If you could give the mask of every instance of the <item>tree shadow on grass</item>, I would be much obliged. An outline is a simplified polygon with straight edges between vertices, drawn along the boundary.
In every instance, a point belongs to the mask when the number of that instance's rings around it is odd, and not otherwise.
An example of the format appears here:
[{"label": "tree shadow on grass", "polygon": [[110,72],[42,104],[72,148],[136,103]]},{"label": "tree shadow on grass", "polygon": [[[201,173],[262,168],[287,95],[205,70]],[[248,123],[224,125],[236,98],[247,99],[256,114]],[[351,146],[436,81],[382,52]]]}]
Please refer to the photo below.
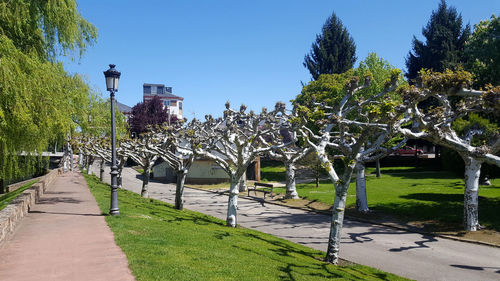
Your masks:
[{"label": "tree shadow on grass", "polygon": [[165,219],[165,215],[160,213],[152,212],[150,213],[152,214],[163,219],[165,222],[170,223],[174,223],[191,222],[197,225],[226,225],[222,221],[205,215],[193,214],[183,211],[179,211],[171,207],[173,211],[178,212],[182,212],[178,214],[171,214],[172,217],[169,219]]},{"label": "tree shadow on grass", "polygon": [[[380,211],[387,214],[396,214],[404,220],[410,222],[423,221],[423,228],[432,231],[458,231],[462,230],[463,211],[464,206],[463,203],[464,198],[463,194],[424,193],[414,193],[400,196],[399,198],[408,199],[408,201],[396,203],[383,203],[373,206],[373,209]],[[500,198],[490,198],[479,196],[479,219],[481,224],[493,229],[500,230],[500,216],[497,215],[500,208]]]},{"label": "tree shadow on grass", "polygon": [[[280,280],[299,280],[305,277],[332,279],[341,278],[344,280],[361,280],[377,278],[384,280],[388,280],[388,275],[380,272],[367,272],[366,268],[361,268],[360,266],[341,260],[339,266],[334,266],[321,260],[324,253],[312,250],[306,251],[292,244],[283,242],[279,239],[270,239],[262,235],[255,233],[247,233],[243,235],[248,236],[250,245],[252,240],[259,240],[269,245],[266,250],[274,251],[279,258],[269,257],[282,265],[277,267],[284,275],[280,276]],[[235,248],[260,256],[259,248],[246,248],[234,245]],[[300,262],[299,256],[312,259],[320,262],[314,263],[306,261]]]}]

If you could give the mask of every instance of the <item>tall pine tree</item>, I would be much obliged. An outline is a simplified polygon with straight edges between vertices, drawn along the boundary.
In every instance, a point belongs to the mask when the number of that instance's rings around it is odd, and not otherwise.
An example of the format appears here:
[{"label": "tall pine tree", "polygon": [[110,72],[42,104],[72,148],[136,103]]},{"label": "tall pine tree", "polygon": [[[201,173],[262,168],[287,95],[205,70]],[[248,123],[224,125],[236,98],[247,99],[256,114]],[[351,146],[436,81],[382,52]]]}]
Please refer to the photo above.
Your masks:
[{"label": "tall pine tree", "polygon": [[414,36],[412,44],[413,46],[406,60],[407,71],[406,76],[409,80],[415,79],[422,68],[430,69],[441,72],[448,68],[452,70],[464,62],[464,52],[465,43],[470,35],[470,28],[469,23],[463,28],[462,18],[454,7],[448,7],[445,0],[441,0],[437,10],[433,11],[429,21],[426,26],[422,29],[422,33],[426,39],[425,43],[419,40]]},{"label": "tall pine tree", "polygon": [[342,24],[341,20],[333,13],[332,13],[323,26],[322,33],[317,35],[315,41],[312,45],[310,53],[305,56],[303,65],[308,69],[312,76],[313,80],[317,80],[321,74],[337,74],[342,73],[352,68],[356,60],[355,51],[356,53],[356,47],[353,39],[350,35],[347,30]]}]

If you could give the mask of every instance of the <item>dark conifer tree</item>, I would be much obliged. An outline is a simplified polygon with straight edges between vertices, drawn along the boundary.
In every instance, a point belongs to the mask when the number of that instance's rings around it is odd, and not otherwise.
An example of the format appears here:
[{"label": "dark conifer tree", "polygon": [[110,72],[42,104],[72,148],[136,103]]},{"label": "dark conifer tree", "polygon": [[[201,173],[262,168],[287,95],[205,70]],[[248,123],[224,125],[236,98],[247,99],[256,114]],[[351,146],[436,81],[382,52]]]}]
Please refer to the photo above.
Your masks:
[{"label": "dark conifer tree", "polygon": [[303,66],[308,69],[312,76],[313,80],[317,80],[321,74],[327,74],[342,73],[352,68],[356,60],[356,47],[353,39],[350,35],[347,30],[342,24],[341,20],[333,13],[332,13],[323,26],[322,33],[317,35],[315,41],[312,45],[310,53],[305,55]]},{"label": "dark conifer tree", "polygon": [[465,61],[464,52],[465,43],[471,33],[469,23],[463,28],[462,17],[454,7],[448,6],[445,0],[441,0],[437,10],[433,11],[429,21],[426,26],[421,30],[426,40],[425,44],[414,36],[412,44],[412,49],[406,59],[406,64],[407,70],[406,77],[410,80],[415,79],[422,68],[430,69],[441,72],[447,69],[454,69]]}]

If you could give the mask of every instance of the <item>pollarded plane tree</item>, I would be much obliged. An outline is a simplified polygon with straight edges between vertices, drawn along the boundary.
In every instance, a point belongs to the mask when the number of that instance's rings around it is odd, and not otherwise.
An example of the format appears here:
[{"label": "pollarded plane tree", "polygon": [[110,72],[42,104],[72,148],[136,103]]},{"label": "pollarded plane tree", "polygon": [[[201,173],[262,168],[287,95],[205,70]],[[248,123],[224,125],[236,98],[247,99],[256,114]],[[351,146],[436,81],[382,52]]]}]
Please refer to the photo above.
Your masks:
[{"label": "pollarded plane tree", "polygon": [[143,170],[142,177],[142,183],[141,196],[148,198],[148,186],[150,177],[150,173],[151,169],[155,162],[159,157],[157,152],[152,148],[158,143],[158,139],[154,132],[149,131],[139,135],[138,137],[131,139],[127,140],[123,140],[120,145],[120,153],[125,156],[129,157],[139,165],[140,165]]},{"label": "pollarded plane tree", "polygon": [[70,143],[74,148],[75,150],[79,150],[83,156],[84,162],[83,160],[82,166],[87,168],[87,174],[91,174],[91,169],[96,156],[99,156],[95,154],[94,153],[92,149],[93,145],[93,144],[96,140],[96,138],[85,135],[76,135],[78,136],[73,136],[71,140],[70,139]]},{"label": "pollarded plane tree", "polygon": [[[316,103],[314,112],[304,106],[297,106],[297,111],[300,118],[295,122],[303,122],[299,130],[309,146],[313,148],[328,174],[334,185],[335,195],[332,213],[332,219],[327,251],[325,260],[331,263],[337,264],[348,188],[354,171],[359,161],[369,157],[378,151],[383,151],[382,145],[388,140],[391,134],[389,126],[384,123],[397,118],[397,114],[394,111],[394,102],[386,95],[395,90],[400,72],[394,71],[392,77],[386,84],[385,90],[369,97],[357,98],[356,94],[370,85],[370,76],[365,77],[364,83],[360,85],[358,77],[350,77],[344,88],[344,96],[335,100],[332,106]],[[343,160],[344,167],[343,173],[339,176],[335,170],[331,159],[328,155],[331,149]],[[308,120],[316,120],[316,128],[312,129],[305,125]],[[345,81],[345,77],[339,75],[335,78]]]},{"label": "pollarded plane tree", "polygon": [[179,210],[183,210],[183,201],[184,183],[190,168],[196,156],[196,147],[200,144],[194,130],[190,128],[190,124],[198,122],[194,119],[191,123],[184,127],[179,121],[170,127],[162,127],[152,130],[160,141],[152,147],[152,150],[156,152],[174,171],[176,174],[175,208]]},{"label": "pollarded plane tree", "polygon": [[[192,123],[192,130],[194,130],[200,139],[200,145],[196,147],[196,153],[201,156],[215,161],[230,177],[230,188],[228,202],[228,207],[226,223],[229,226],[235,227],[237,223],[237,213],[239,188],[238,187],[239,182],[250,164],[254,161],[256,157],[271,150],[288,145],[287,143],[283,143],[282,139],[272,139],[271,132],[278,130],[285,115],[278,114],[284,110],[283,104],[279,103],[274,111],[269,112],[264,108],[260,114],[256,114],[252,111],[246,112],[246,106],[242,105],[239,111],[231,109],[228,101],[222,118],[215,119],[210,116],[206,116],[206,122],[197,121]],[[267,139],[270,135],[271,139]]]},{"label": "pollarded plane tree", "polygon": [[[415,85],[402,90],[406,112],[405,118],[394,124],[395,130],[410,138],[423,139],[456,151],[465,162],[464,217],[464,225],[466,230],[475,231],[480,228],[478,214],[478,194],[480,170],[483,163],[488,163],[493,165],[500,166],[500,158],[498,154],[500,150],[500,136],[497,125],[480,116],[498,116],[500,108],[500,86],[494,87],[490,86],[483,90],[475,90],[471,89],[473,81],[471,74],[462,70],[454,72],[448,70],[442,73],[427,71],[420,71],[420,77]],[[426,110],[419,107],[419,103],[427,101],[430,97],[437,101],[437,105]],[[411,129],[405,126],[409,121],[416,125]]]},{"label": "pollarded plane tree", "polygon": [[283,116],[281,128],[279,131],[273,131],[269,133],[273,135],[271,139],[278,139],[282,138],[284,143],[290,143],[290,145],[271,150],[266,153],[271,159],[283,162],[286,170],[286,191],[285,198],[290,199],[298,199],[299,197],[296,188],[296,163],[313,151],[312,147],[305,145],[300,145],[297,143],[292,143],[294,137],[290,134],[295,134],[289,121],[294,116],[286,115],[285,111],[282,112]]},{"label": "pollarded plane tree", "polygon": [[[104,171],[105,171],[104,167],[105,163],[111,163],[112,159],[111,144],[109,137],[102,137],[100,138],[95,138],[90,149],[93,155],[96,155],[100,160],[100,171],[99,176],[101,181],[105,180],[104,179]],[[122,186],[122,173],[124,165],[128,158],[123,152],[124,150],[120,148],[120,144],[123,140],[118,141],[117,154],[117,159],[116,157],[118,171],[117,180],[117,184],[120,189]]]},{"label": "pollarded plane tree", "polygon": [[98,159],[99,157],[99,177],[101,181],[104,181],[104,170],[105,172],[104,166],[106,162],[111,162],[111,153],[110,142],[108,138],[104,137],[100,138],[96,138],[92,143],[92,147],[91,145],[90,149],[95,156],[96,154]]},{"label": "pollarded plane tree", "polygon": [[[105,163],[111,163],[112,159],[111,143],[109,137],[100,137],[102,138],[97,138],[93,141],[90,149],[94,155],[95,155],[100,159],[99,174],[100,180],[104,182],[104,171],[105,171],[104,167]],[[117,159],[116,157],[118,171],[117,180],[117,184],[118,188],[122,188],[122,175],[123,167],[129,157],[123,153],[123,149],[120,148],[120,144],[122,141],[121,139],[118,143],[117,152]]]}]

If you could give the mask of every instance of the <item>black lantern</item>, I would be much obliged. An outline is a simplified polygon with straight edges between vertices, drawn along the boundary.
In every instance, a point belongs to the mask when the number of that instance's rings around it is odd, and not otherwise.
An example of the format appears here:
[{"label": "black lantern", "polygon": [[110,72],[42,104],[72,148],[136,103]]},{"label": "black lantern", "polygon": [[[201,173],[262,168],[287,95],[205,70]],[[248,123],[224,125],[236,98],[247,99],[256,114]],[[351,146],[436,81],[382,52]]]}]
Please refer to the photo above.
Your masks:
[{"label": "black lantern", "polygon": [[105,70],[104,74],[106,81],[107,92],[108,91],[117,92],[118,90],[118,86],[119,80],[121,73],[116,70],[114,64],[109,64],[109,68],[106,72]]}]

